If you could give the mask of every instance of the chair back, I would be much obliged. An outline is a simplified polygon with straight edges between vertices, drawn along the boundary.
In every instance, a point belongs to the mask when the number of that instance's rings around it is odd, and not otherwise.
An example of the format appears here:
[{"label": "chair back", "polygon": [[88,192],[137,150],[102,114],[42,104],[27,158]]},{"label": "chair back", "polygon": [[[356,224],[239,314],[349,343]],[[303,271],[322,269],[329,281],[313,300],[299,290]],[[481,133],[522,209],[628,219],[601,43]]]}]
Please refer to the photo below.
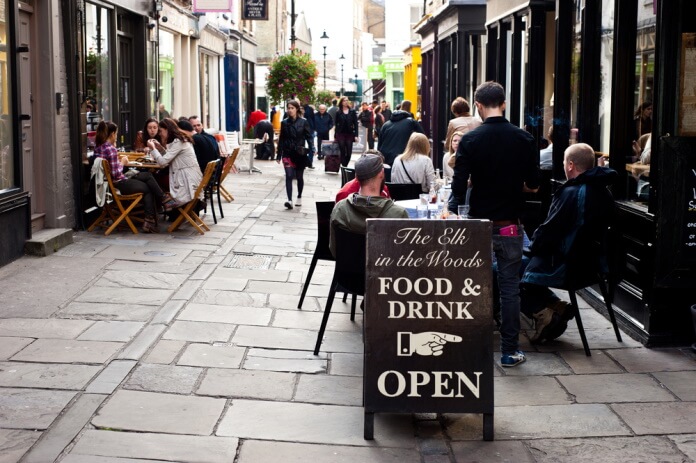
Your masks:
[{"label": "chair back", "polygon": [[341,166],[341,176],[342,186],[343,186],[350,181],[354,179],[356,175],[354,170],[356,169],[343,166]]},{"label": "chair back", "polygon": [[334,275],[339,286],[348,292],[353,294],[364,295],[365,291],[366,238],[365,234],[360,234],[351,232],[338,227],[332,228],[336,238],[336,265]]},{"label": "chair back", "polygon": [[236,160],[238,156],[240,150],[239,146],[233,150],[232,154],[225,159],[224,163],[218,183],[223,183],[226,177],[230,171],[234,166]]},{"label": "chair back", "polygon": [[325,201],[321,202],[316,202],[317,222],[317,241],[315,251],[315,255],[317,259],[334,261],[335,260],[329,248],[330,236],[330,216],[335,205],[335,201]]},{"label": "chair back", "polygon": [[607,258],[606,247],[606,240],[608,232],[608,226],[602,228],[597,230],[591,230],[587,227],[581,226],[572,244],[566,260],[566,268],[565,287],[572,289],[580,289],[597,283],[600,276],[603,276],[609,273]]},{"label": "chair back", "polygon": [[212,183],[217,167],[220,162],[220,158],[207,163],[202,179],[196,190],[192,201],[196,201],[200,197],[201,193],[209,187]]},{"label": "chair back", "polygon": [[396,201],[401,200],[418,199],[420,194],[422,193],[422,189],[420,184],[412,184],[390,183],[386,183],[387,187],[388,187],[391,198]]}]

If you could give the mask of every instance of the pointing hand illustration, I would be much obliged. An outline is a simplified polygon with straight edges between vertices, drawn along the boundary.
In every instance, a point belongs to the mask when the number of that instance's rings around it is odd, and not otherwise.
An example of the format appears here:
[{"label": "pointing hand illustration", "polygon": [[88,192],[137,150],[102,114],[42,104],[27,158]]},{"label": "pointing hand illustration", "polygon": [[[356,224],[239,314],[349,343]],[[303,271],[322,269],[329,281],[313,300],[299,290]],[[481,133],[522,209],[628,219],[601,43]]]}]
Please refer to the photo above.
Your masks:
[{"label": "pointing hand illustration", "polygon": [[447,343],[457,343],[462,341],[462,337],[455,335],[439,332],[426,332],[420,333],[398,332],[398,356],[409,356],[415,353],[422,356],[439,356],[443,354],[444,345]]}]

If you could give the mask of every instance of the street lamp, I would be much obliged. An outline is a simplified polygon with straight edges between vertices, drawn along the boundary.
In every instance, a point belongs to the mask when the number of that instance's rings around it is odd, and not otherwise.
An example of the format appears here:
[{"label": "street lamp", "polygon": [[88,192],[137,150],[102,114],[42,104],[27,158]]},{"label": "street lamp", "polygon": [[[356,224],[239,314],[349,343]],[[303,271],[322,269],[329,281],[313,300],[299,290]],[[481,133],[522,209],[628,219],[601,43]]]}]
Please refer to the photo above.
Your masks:
[{"label": "street lamp", "polygon": [[339,59],[341,62],[341,97],[343,96],[344,90],[344,67],[343,60],[345,60],[345,58],[343,54],[340,55]]},{"label": "street lamp", "polygon": [[362,95],[360,95],[360,87],[358,81],[358,74],[356,73],[354,77],[355,77],[354,80],[356,87],[356,97],[359,99],[357,100],[362,100]]},{"label": "street lamp", "polygon": [[322,42],[323,46],[323,56],[324,60],[323,64],[324,78],[324,90],[326,90],[326,60],[327,52],[326,54],[327,43],[329,38],[324,29],[323,34],[320,38]]}]

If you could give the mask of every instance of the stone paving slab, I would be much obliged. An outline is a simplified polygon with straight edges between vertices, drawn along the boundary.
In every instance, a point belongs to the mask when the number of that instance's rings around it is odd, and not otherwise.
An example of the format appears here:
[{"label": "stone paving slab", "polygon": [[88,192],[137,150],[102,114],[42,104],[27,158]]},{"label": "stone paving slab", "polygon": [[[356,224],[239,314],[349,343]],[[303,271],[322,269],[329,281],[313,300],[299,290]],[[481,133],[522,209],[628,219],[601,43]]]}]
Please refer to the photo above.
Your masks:
[{"label": "stone paving slab", "polygon": [[99,372],[101,366],[59,364],[51,364],[8,362],[0,362],[0,386],[9,387],[24,387],[50,389],[82,390],[87,383]]},{"label": "stone paving slab", "polygon": [[553,377],[548,377],[530,376],[528,377],[498,377],[494,378],[494,383],[495,405],[500,407],[509,406],[513,406],[522,404],[529,405],[543,405],[566,404],[572,403],[571,399],[565,391]]},{"label": "stone paving slab", "polygon": [[56,313],[57,317],[71,319],[104,320],[129,321],[145,321],[151,318],[152,314],[158,310],[157,306],[137,304],[112,304],[89,302],[72,302]]},{"label": "stone paving slab", "polygon": [[32,431],[8,429],[0,429],[0,463],[17,463],[41,435],[41,433]]},{"label": "stone paving slab", "polygon": [[645,463],[682,462],[687,461],[682,453],[674,447],[666,437],[625,437],[603,438],[538,440],[529,442],[530,449],[536,463],[595,463],[599,462],[608,463],[640,462]]},{"label": "stone paving slab", "polygon": [[[294,309],[296,310],[276,310],[272,325],[271,326],[285,328],[312,329],[318,330],[323,316],[323,312],[314,312]],[[326,330],[331,331],[353,331],[362,333],[362,317],[357,308],[355,321],[350,321],[350,314],[332,313],[329,318],[327,325]]]},{"label": "stone paving slab", "polygon": [[635,433],[640,435],[651,434],[673,434],[696,433],[696,402],[677,402],[673,403],[629,403],[612,405],[613,409]]},{"label": "stone paving slab", "polygon": [[[317,332],[309,330],[292,329],[246,326],[240,326],[231,340],[238,345],[269,348],[301,350],[313,350],[316,342]],[[321,347],[321,352],[342,352],[363,353],[361,333],[327,332]]]},{"label": "stone paving slab", "polygon": [[190,302],[194,303],[239,307],[264,307],[268,298],[268,294],[258,293],[214,290],[210,289],[200,289]]},{"label": "stone paving slab", "polygon": [[71,451],[71,455],[86,455],[93,456],[98,455],[123,458],[140,458],[149,461],[160,459],[167,461],[178,461],[190,463],[229,463],[234,461],[239,441],[235,438],[200,436],[172,435],[148,433],[117,432],[94,430],[87,430]]},{"label": "stone paving slab", "polygon": [[165,245],[158,243],[154,243],[146,247],[137,247],[112,245],[95,256],[98,257],[123,260],[125,261],[148,262],[157,262],[180,263],[192,252],[188,249],[173,249]]},{"label": "stone paving slab", "polygon": [[305,402],[319,404],[363,406],[363,382],[362,378],[347,376],[323,375],[313,375],[301,374],[299,380],[294,398],[294,402]]},{"label": "stone paving slab", "polygon": [[228,268],[222,267],[214,271],[211,278],[234,279],[242,279],[260,281],[287,282],[289,275],[289,270],[273,269],[246,269]]},{"label": "stone paving slab", "polygon": [[331,356],[330,369],[329,371],[331,375],[363,376],[364,354],[337,353],[332,353]]},{"label": "stone paving slab", "polygon": [[415,447],[414,430],[411,415],[398,415],[376,414],[375,419],[375,441],[366,441],[363,436],[364,409],[360,407],[353,407],[330,405],[318,405],[282,402],[267,402],[247,400],[233,400],[218,428],[216,434],[222,436],[232,436],[240,438],[309,443],[348,445],[363,447],[394,447],[411,449]]},{"label": "stone paving slab", "polygon": [[11,388],[2,388],[0,392],[0,428],[40,430],[48,428],[55,419],[75,395],[74,392]]},{"label": "stone paving slab", "polygon": [[175,290],[187,279],[187,275],[166,273],[145,272],[141,271],[108,270],[93,284],[96,286],[102,286],[132,288],[167,289]]},{"label": "stone paving slab", "polygon": [[167,262],[163,263],[155,262],[137,262],[121,260],[116,260],[107,266],[107,270],[137,271],[159,273],[180,274],[189,275],[195,271],[198,265],[179,262]]},{"label": "stone paving slab", "polygon": [[132,342],[124,349],[121,352],[117,357],[121,359],[139,360],[149,349],[152,345],[160,336],[166,327],[161,325],[149,325],[144,328]]},{"label": "stone paving slab", "polygon": [[523,443],[518,441],[496,441],[490,442],[478,441],[451,442],[452,453],[456,462],[461,463],[469,462],[504,463],[535,463],[536,460],[530,455],[529,451]]},{"label": "stone paving slab", "polygon": [[334,463],[365,463],[369,462],[390,463],[420,462],[420,454],[414,449],[366,447],[359,447],[332,445],[302,444],[298,443],[276,442],[253,440],[245,440],[242,445],[237,463],[277,463],[281,454],[283,463],[329,462]]},{"label": "stone paving slab", "polygon": [[676,400],[673,395],[663,388],[651,376],[640,374],[607,374],[589,375],[561,376],[557,378],[569,392],[574,395],[577,403],[607,403],[648,401],[653,402],[667,402]]},{"label": "stone paving slab", "polygon": [[247,349],[239,347],[226,345],[218,345],[200,344],[197,343],[188,345],[176,365],[184,365],[200,367],[221,368],[231,368],[238,369],[240,366],[245,353]]},{"label": "stone paving slab", "polygon": [[289,297],[285,295],[281,295],[269,294],[268,301],[268,306],[279,309],[296,310],[302,310],[303,312],[324,311],[324,306],[320,306],[316,298],[312,297],[306,296],[301,309],[298,309],[299,297]]},{"label": "stone paving slab", "polygon": [[[62,459],[60,463],[165,463],[164,460],[151,460],[125,458],[118,458],[88,455],[75,455],[71,454]],[[182,462],[165,462],[168,463],[184,463]]]},{"label": "stone paving slab", "polygon": [[205,376],[196,392],[199,395],[235,398],[248,398],[268,400],[278,400],[289,401],[292,397],[296,382],[296,375],[291,373],[224,369],[211,369],[206,372]]},{"label": "stone paving slab", "polygon": [[327,361],[322,359],[294,359],[280,358],[258,357],[247,355],[243,367],[249,370],[284,371],[285,372],[310,373],[325,373],[327,370]]},{"label": "stone paving slab", "polygon": [[113,356],[123,347],[124,343],[112,342],[86,341],[52,339],[39,339],[12,357],[12,360],[17,361],[64,363],[94,363],[103,364]]},{"label": "stone paving slab", "polygon": [[625,368],[628,372],[637,373],[669,371],[696,370],[696,361],[688,357],[678,349],[650,349],[641,347],[636,349],[624,349],[607,353],[611,356]]},{"label": "stone paving slab", "polygon": [[172,363],[179,354],[186,343],[185,341],[177,340],[160,340],[143,360],[144,363],[149,363],[168,364]]},{"label": "stone paving slab", "polygon": [[301,291],[302,286],[297,283],[284,283],[264,281],[252,281],[247,284],[247,290],[251,292],[283,294],[290,296],[299,296]]},{"label": "stone paving slab", "polygon": [[680,399],[686,401],[696,402],[696,371],[683,371],[681,372],[664,372],[654,373],[653,376]]},{"label": "stone paving slab", "polygon": [[668,436],[668,438],[674,442],[677,446],[680,451],[693,461],[696,461],[696,434],[688,434],[684,435],[678,435]]},{"label": "stone paving slab", "polygon": [[11,337],[0,337],[0,360],[7,360],[15,354],[35,340],[33,338]]},{"label": "stone paving slab", "polygon": [[77,338],[77,340],[100,341],[106,341],[127,342],[131,340],[138,332],[143,327],[143,323],[128,321],[97,321],[89,328]]},{"label": "stone paving slab", "polygon": [[92,325],[93,321],[79,320],[41,319],[15,318],[0,319],[0,336],[13,337],[40,338],[67,339],[74,339]]},{"label": "stone paving slab", "polygon": [[249,281],[248,279],[213,277],[206,279],[205,283],[202,286],[202,288],[207,289],[217,290],[238,291],[243,291],[247,285]]},{"label": "stone paving slab", "polygon": [[[565,438],[619,436],[631,435],[631,432],[612,411],[608,406],[601,404],[584,404],[580,405],[555,405],[496,407],[494,415],[495,440],[512,440],[548,438]],[[482,436],[482,415],[465,414],[461,415],[445,414],[447,433],[453,440],[480,440]]]},{"label": "stone paving slab", "polygon": [[593,350],[588,358],[582,350],[580,351],[565,351],[558,353],[571,368],[575,374],[589,374],[612,373],[620,373],[624,371],[622,367],[617,364],[614,360],[603,351]]},{"label": "stone paving slab", "polygon": [[185,321],[175,321],[165,333],[163,337],[165,339],[179,340],[205,343],[218,341],[227,342],[237,326],[233,325],[216,323]]},{"label": "stone paving slab", "polygon": [[[506,376],[523,376],[546,375],[562,375],[571,374],[572,372],[561,358],[557,355],[553,353],[547,353],[525,352],[527,360],[523,363],[514,368],[507,368],[503,370]],[[500,358],[499,353],[495,353],[494,358],[498,363]]]},{"label": "stone paving slab", "polygon": [[144,305],[151,305],[160,306],[173,294],[173,290],[159,289],[130,288],[114,287],[106,287],[92,286],[75,299],[79,302],[103,303],[124,304],[136,303]]},{"label": "stone paving slab", "polygon": [[119,390],[111,397],[107,403],[92,420],[92,424],[97,427],[135,431],[209,436],[222,413],[226,400],[203,397],[192,397],[169,394],[135,391]]},{"label": "stone paving slab", "polygon": [[124,386],[125,389],[142,391],[163,392],[179,394],[191,394],[203,369],[190,367],[153,364],[142,364],[137,367]]},{"label": "stone paving slab", "polygon": [[98,377],[90,383],[86,390],[86,392],[94,394],[111,394],[123,381],[135,366],[137,362],[133,360],[117,360],[112,362],[103,370],[102,370]]},{"label": "stone paving slab", "polygon": [[239,307],[221,306],[191,303],[180,313],[177,319],[190,321],[203,322],[224,323],[238,325],[258,325],[265,326],[270,323],[273,312],[271,309],[258,307]]}]

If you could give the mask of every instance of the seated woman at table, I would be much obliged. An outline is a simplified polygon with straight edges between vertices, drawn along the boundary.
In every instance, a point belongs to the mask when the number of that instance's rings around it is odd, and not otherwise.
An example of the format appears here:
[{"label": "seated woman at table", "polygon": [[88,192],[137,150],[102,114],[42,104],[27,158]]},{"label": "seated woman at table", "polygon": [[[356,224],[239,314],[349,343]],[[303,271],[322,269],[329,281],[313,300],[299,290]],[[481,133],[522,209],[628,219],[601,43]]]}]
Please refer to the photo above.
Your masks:
[{"label": "seated woman at table", "polygon": [[138,132],[134,144],[134,150],[137,152],[149,153],[150,149],[147,145],[147,143],[150,139],[154,139],[163,144],[161,139],[159,137],[159,130],[158,121],[153,118],[148,118],[144,126],[143,130]]},{"label": "seated woman at table", "polygon": [[170,193],[175,203],[175,207],[181,206],[191,201],[194,197],[195,191],[202,180],[202,176],[192,144],[193,140],[190,135],[181,131],[174,120],[166,118],[159,122],[159,131],[161,139],[165,141],[167,145],[166,149],[156,140],[149,140],[148,145],[151,149],[151,154],[156,163],[162,167],[169,166],[169,177]]},{"label": "seated woman at table", "polygon": [[172,209],[173,205],[172,199],[168,194],[164,194],[154,178],[149,172],[139,172],[127,178],[123,172],[124,165],[128,164],[128,157],[124,155],[120,159],[115,146],[118,129],[117,125],[109,121],[103,121],[98,124],[96,134],[94,156],[106,159],[109,163],[111,176],[115,187],[124,195],[139,193],[143,193],[143,204],[145,215],[142,231],[148,233],[158,233],[155,206],[155,198],[160,200],[166,208]]},{"label": "seated woman at table", "polygon": [[430,145],[428,139],[423,133],[412,133],[409,139],[404,153],[398,156],[395,160],[392,166],[391,177],[392,183],[420,184],[424,193],[429,192],[431,183],[436,181],[435,173],[432,161],[429,156],[430,150]]},{"label": "seated woman at table", "polygon": [[455,172],[453,170],[454,162],[460,139],[465,133],[461,131],[456,131],[452,133],[452,134],[449,140],[448,140],[450,148],[449,152],[445,153],[443,157],[443,176],[451,181]]}]

